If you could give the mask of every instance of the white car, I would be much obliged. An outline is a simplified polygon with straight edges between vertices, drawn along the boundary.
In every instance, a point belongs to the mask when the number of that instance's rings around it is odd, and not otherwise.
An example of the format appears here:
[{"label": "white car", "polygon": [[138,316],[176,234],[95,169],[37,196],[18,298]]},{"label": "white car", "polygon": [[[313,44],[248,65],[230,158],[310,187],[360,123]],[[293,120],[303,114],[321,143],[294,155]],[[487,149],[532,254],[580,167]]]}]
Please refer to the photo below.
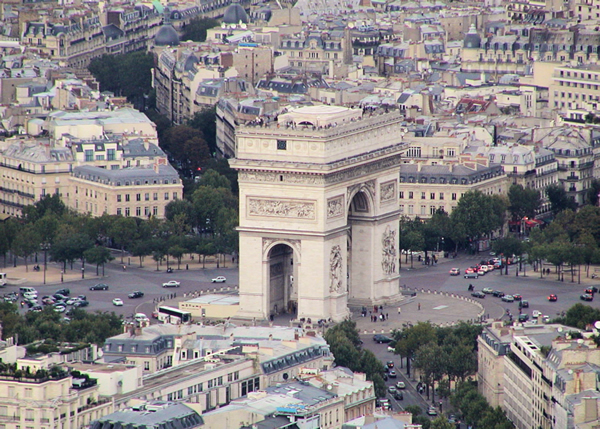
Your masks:
[{"label": "white car", "polygon": [[77,302],[80,301],[80,298],[76,297],[72,298],[69,298],[71,299],[67,300],[66,304],[69,305],[73,305]]},{"label": "white car", "polygon": [[116,298],[112,300],[113,305],[118,306],[122,306],[124,305],[122,299],[118,298]]},{"label": "white car", "polygon": [[217,276],[217,277],[212,279],[211,282],[214,283],[224,283],[226,282],[226,278],[223,276]]},{"label": "white car", "polygon": [[166,288],[171,287],[178,287],[180,286],[180,282],[173,280],[170,281],[165,283],[163,283],[162,287]]},{"label": "white car", "polygon": [[138,322],[145,321],[149,321],[148,317],[143,313],[136,313],[134,316],[134,320]]},{"label": "white car", "polygon": [[542,313],[540,311],[536,310],[535,309],[532,313],[532,317],[534,318],[538,318]]},{"label": "white car", "polygon": [[54,307],[54,311],[60,313],[62,313],[66,311],[66,307],[61,305],[59,306]]}]

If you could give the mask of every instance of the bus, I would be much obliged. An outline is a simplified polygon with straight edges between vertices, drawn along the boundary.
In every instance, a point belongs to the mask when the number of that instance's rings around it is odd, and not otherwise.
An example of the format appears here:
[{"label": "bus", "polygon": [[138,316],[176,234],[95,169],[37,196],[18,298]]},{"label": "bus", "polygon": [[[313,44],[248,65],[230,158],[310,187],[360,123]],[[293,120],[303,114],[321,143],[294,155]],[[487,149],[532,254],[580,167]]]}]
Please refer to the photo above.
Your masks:
[{"label": "bus", "polygon": [[191,313],[187,311],[183,311],[176,308],[165,306],[158,306],[158,319],[164,323],[179,324],[187,324],[191,323],[192,319]]}]

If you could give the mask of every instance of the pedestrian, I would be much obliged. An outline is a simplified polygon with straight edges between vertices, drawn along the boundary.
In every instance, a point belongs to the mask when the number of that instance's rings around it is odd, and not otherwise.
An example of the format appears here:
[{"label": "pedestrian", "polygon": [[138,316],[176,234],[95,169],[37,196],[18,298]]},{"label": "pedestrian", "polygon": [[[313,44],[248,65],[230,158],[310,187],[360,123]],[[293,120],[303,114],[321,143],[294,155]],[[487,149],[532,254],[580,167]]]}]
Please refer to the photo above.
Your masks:
[{"label": "pedestrian", "polygon": [[383,314],[380,314],[380,320],[382,321],[386,320],[385,319]]},{"label": "pedestrian", "polygon": [[379,307],[379,311],[382,312],[383,311],[383,307],[381,304]]},{"label": "pedestrian", "polygon": [[421,309],[421,305],[422,304],[418,303],[418,308],[419,312]]},{"label": "pedestrian", "polygon": [[390,314],[386,313],[386,320],[389,320],[389,315]]},{"label": "pedestrian", "polygon": [[400,316],[401,312],[401,307],[398,307],[398,313]]}]

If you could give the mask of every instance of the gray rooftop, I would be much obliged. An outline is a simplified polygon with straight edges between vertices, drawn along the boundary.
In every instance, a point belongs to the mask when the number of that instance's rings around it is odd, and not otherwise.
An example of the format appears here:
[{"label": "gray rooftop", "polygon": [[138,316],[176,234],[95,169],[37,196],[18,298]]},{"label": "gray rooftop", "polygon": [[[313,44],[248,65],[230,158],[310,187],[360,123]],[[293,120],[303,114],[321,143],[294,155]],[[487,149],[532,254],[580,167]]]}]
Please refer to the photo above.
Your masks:
[{"label": "gray rooftop", "polygon": [[139,411],[130,409],[119,411],[105,416],[90,424],[90,429],[98,429],[113,428],[126,429],[143,428],[147,429],[174,428],[178,427],[191,429],[201,427],[204,423],[202,418],[197,412],[185,405],[180,403],[171,403],[157,402],[149,405],[148,409],[144,409]]}]

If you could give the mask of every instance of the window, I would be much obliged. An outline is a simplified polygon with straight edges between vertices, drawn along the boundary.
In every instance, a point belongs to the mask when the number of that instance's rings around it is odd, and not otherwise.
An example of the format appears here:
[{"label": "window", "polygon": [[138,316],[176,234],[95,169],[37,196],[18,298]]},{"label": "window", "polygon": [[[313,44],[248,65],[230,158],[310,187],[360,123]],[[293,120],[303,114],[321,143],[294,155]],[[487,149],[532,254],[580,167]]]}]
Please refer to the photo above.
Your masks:
[{"label": "window", "polygon": [[129,194],[125,194],[125,201],[128,202],[130,201],[130,196]]},{"label": "window", "polygon": [[139,193],[137,194],[136,195],[136,201],[141,201],[141,194]]},{"label": "window", "polygon": [[90,162],[94,160],[94,155],[93,150],[85,150],[84,155],[85,153],[85,160],[86,162]]},{"label": "window", "polygon": [[154,193],[153,194],[153,200],[156,201],[158,200],[158,193],[156,192]]},{"label": "window", "polygon": [[440,200],[444,200],[444,193],[440,192],[439,197]]},{"label": "window", "polygon": [[434,206],[430,206],[430,215],[434,215],[436,211],[436,207]]},{"label": "window", "polygon": [[107,152],[107,160],[110,161],[114,161],[115,159],[115,149],[108,149]]},{"label": "window", "polygon": [[136,207],[135,212],[136,212],[136,216],[138,217],[141,216],[141,207]]},{"label": "window", "polygon": [[456,153],[454,148],[451,148],[447,149],[447,156],[452,157],[453,157],[457,154]]},{"label": "window", "polygon": [[409,191],[409,199],[413,199],[413,192],[411,191]]},{"label": "window", "polygon": [[127,207],[125,209],[125,216],[128,217],[130,216],[130,209],[131,208]]},{"label": "window", "polygon": [[430,193],[430,199],[433,200],[435,199],[435,193],[431,192],[433,193]]},{"label": "window", "polygon": [[117,202],[121,202],[122,201],[122,197],[119,193],[117,196]]},{"label": "window", "polygon": [[145,207],[144,210],[144,215],[146,216],[150,216],[150,209],[149,207]]},{"label": "window", "polygon": [[105,157],[104,155],[96,155],[96,161],[103,161]]},{"label": "window", "polygon": [[404,199],[404,191],[400,191],[399,193],[399,197],[400,199]]},{"label": "window", "polygon": [[287,142],[286,140],[282,140],[278,139],[277,142],[277,150],[287,150]]},{"label": "window", "polygon": [[425,205],[421,205],[420,209],[420,213],[421,215],[425,215],[426,213],[426,207]]},{"label": "window", "polygon": [[116,214],[119,216],[123,215],[122,214],[122,210],[121,208],[117,208]]},{"label": "window", "polygon": [[426,192],[421,192],[421,199],[426,199]]},{"label": "window", "polygon": [[145,193],[145,201],[149,201],[150,199],[150,195],[149,193]]},{"label": "window", "polygon": [[457,200],[457,195],[456,193],[452,193],[452,199],[453,201]]},{"label": "window", "polygon": [[159,207],[155,206],[153,208],[153,215],[156,216],[158,215],[158,208]]},{"label": "window", "polygon": [[177,192],[173,192],[173,199],[176,200],[177,198]]},{"label": "window", "polygon": [[408,208],[408,214],[410,215],[414,214],[414,207],[413,205],[409,205]]},{"label": "window", "polygon": [[169,192],[165,192],[164,195],[164,200],[169,200]]}]

